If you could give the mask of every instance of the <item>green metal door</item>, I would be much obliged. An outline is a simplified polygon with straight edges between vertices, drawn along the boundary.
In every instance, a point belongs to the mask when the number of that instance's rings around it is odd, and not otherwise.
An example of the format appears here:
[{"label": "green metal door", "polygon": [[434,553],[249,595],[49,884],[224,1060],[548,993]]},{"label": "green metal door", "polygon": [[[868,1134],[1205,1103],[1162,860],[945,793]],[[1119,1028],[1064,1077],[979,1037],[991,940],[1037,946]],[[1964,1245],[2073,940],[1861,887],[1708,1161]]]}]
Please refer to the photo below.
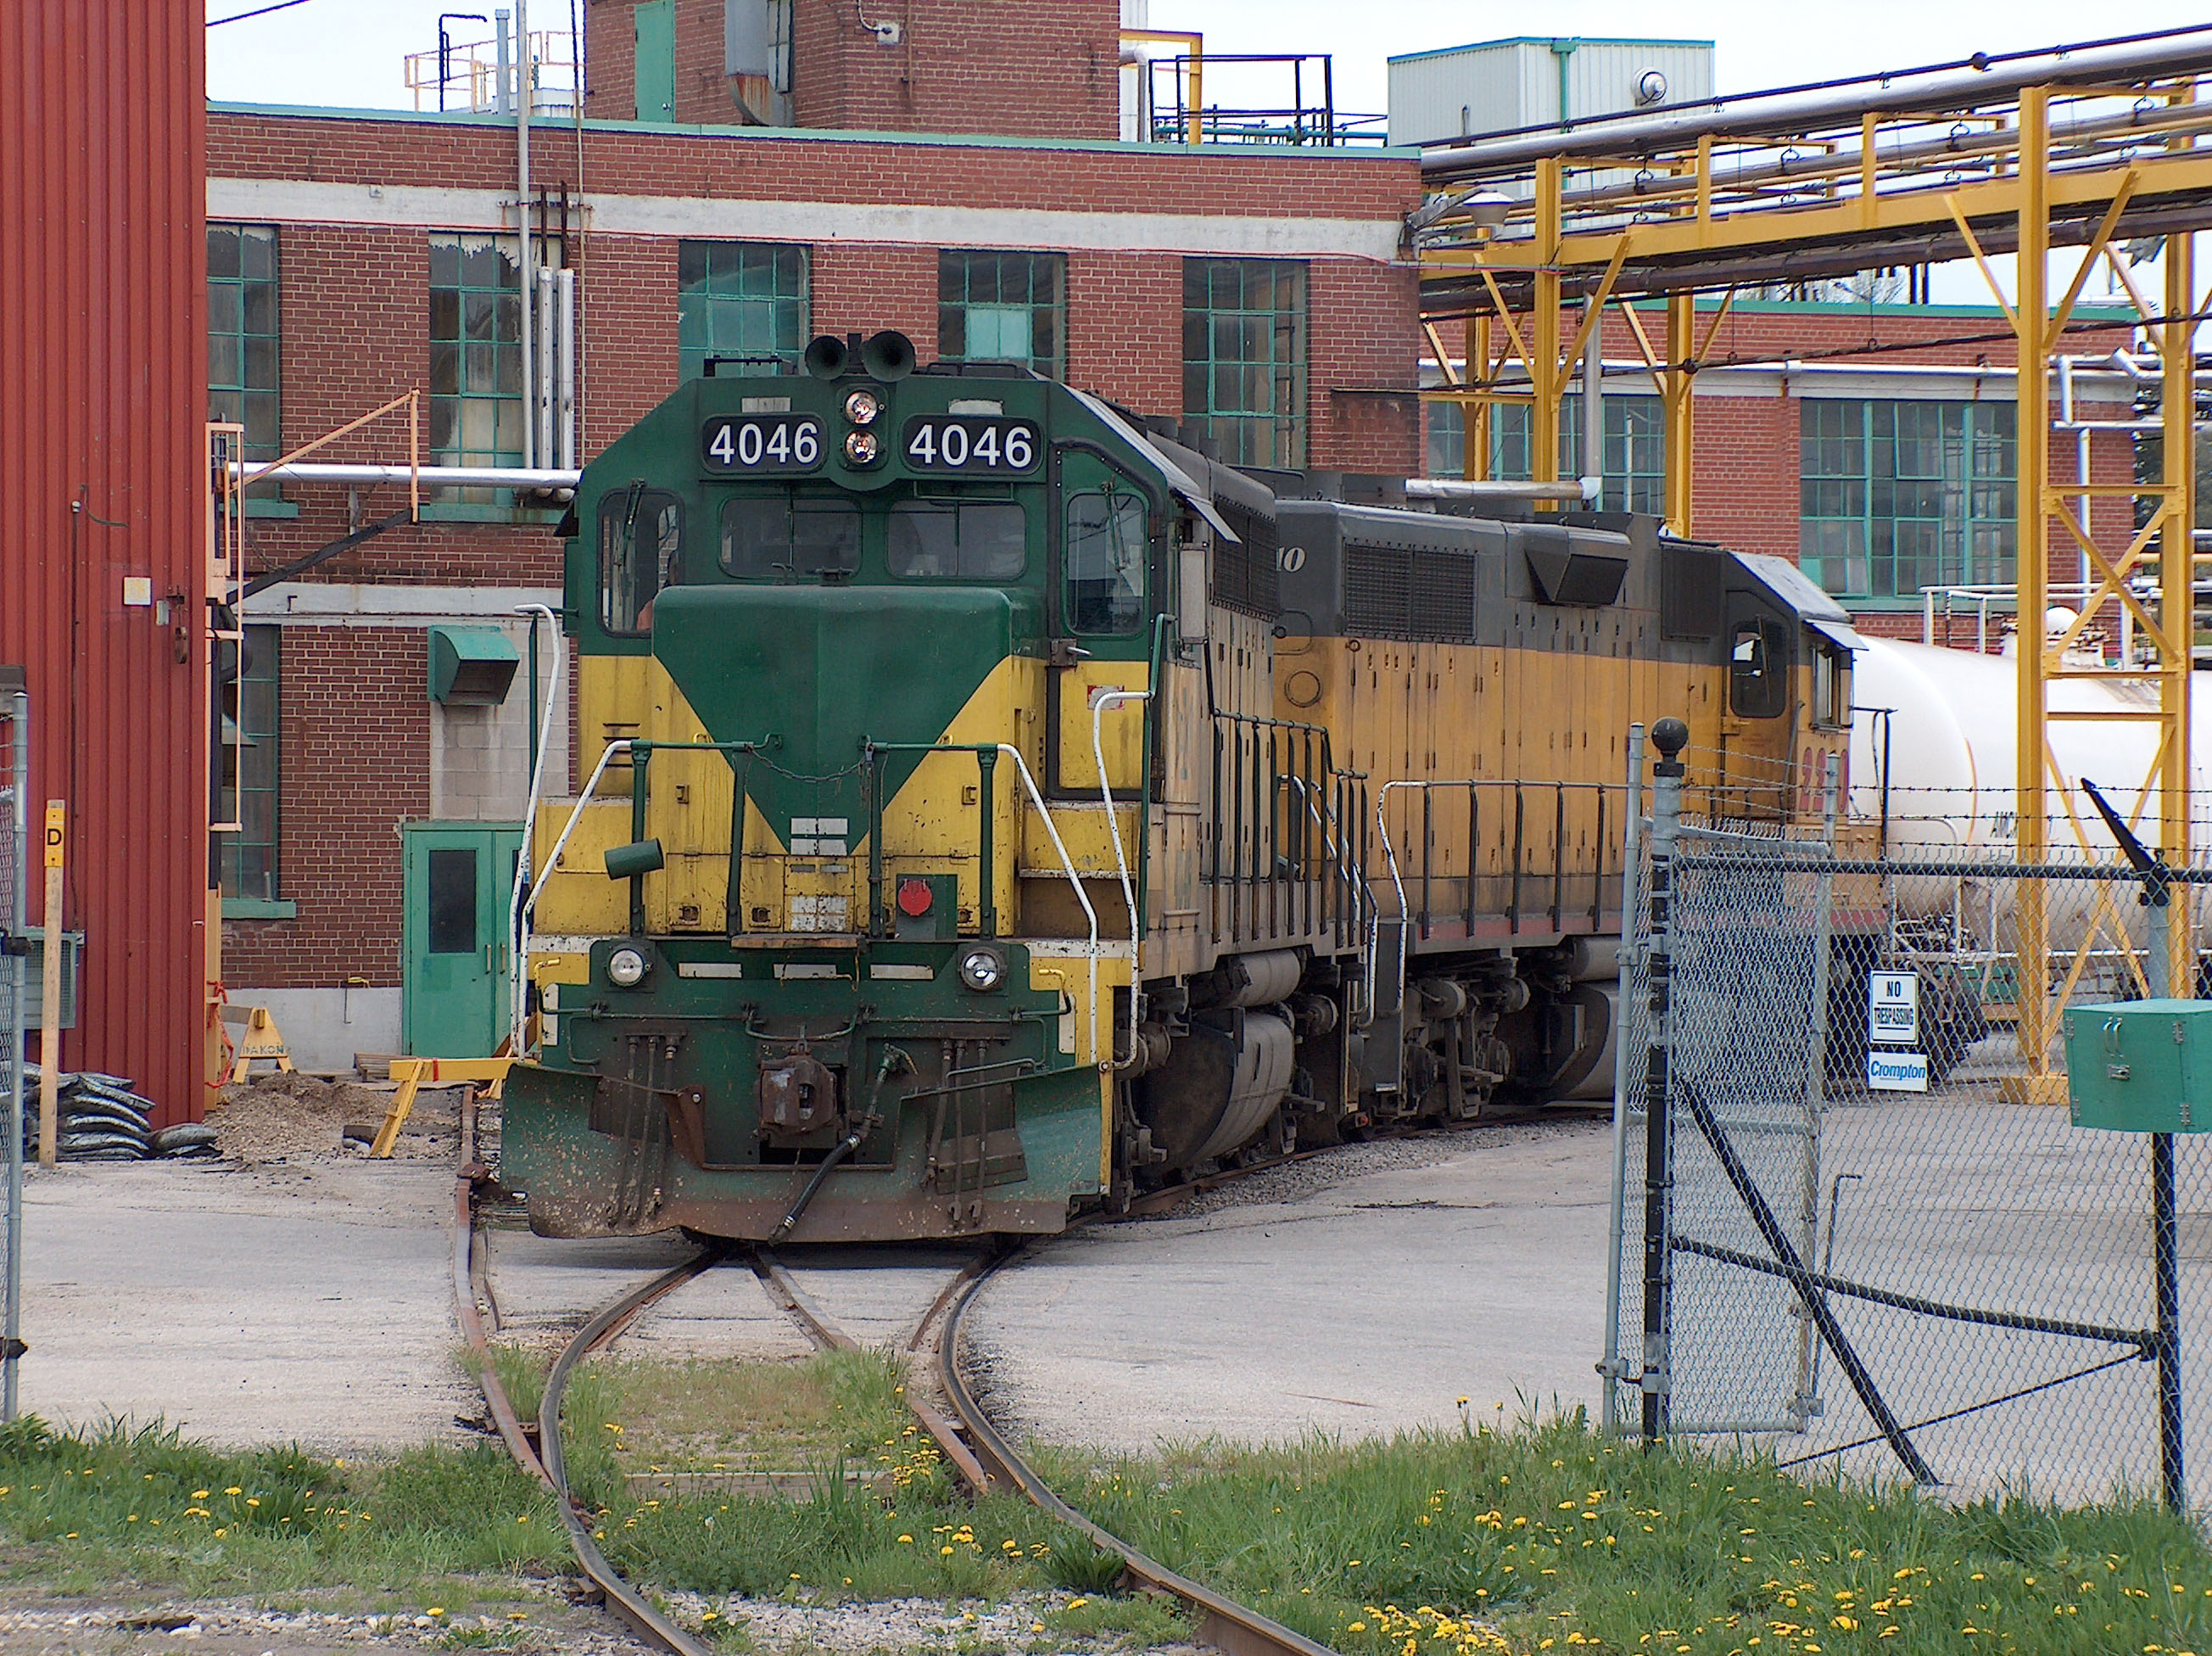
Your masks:
[{"label": "green metal door", "polygon": [[489,1056],[508,1028],[514,946],[507,923],[512,883],[520,846],[520,824],[431,823],[404,825],[403,1047],[408,1055],[452,1057]]},{"label": "green metal door", "polygon": [[633,8],[635,33],[634,64],[636,119],[646,122],[672,123],[675,82],[675,37],[673,0],[645,0]]}]

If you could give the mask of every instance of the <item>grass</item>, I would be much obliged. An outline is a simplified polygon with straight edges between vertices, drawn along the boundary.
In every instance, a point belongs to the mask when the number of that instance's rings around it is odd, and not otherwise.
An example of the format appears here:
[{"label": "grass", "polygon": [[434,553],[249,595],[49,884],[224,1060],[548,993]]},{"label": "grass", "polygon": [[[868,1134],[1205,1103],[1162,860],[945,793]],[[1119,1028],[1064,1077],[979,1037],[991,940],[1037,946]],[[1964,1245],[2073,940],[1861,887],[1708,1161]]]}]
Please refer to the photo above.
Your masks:
[{"label": "grass", "polygon": [[550,1500],[494,1446],[416,1449],[376,1463],[321,1458],[289,1447],[230,1454],[189,1440],[161,1422],[134,1428],[119,1424],[64,1435],[27,1416],[0,1429],[0,1586],[65,1594],[166,1593],[195,1598],[248,1596],[270,1604],[305,1594],[330,1608],[329,1586],[345,1583],[349,1607],[428,1609],[527,1594],[523,1578],[559,1574],[569,1556]]},{"label": "grass", "polygon": [[2147,1501],[2069,1511],[2022,1499],[1952,1507],[1910,1489],[1800,1481],[1764,1459],[1681,1451],[1650,1453],[1596,1435],[1579,1416],[1517,1431],[1474,1426],[1354,1446],[1324,1440],[1268,1451],[1199,1447],[1155,1458],[1103,1464],[1062,1453],[1049,1457],[1048,1476],[1079,1509],[1157,1558],[1340,1650],[1390,1656],[1474,1656],[1474,1653],[1597,1650],[1687,1656],[1839,1656],[1845,1652],[1989,1653],[2212,1652],[2212,1559],[2192,1527]]},{"label": "grass", "polygon": [[[1472,1656],[1597,1651],[1667,1656],[1841,1656],[1849,1652],[2212,1654],[2212,1556],[2194,1529],[2145,1500],[2069,1511],[2021,1497],[1954,1507],[1904,1487],[1801,1480],[1755,1457],[1643,1451],[1602,1439],[1578,1416],[1512,1430],[1475,1426],[1354,1445],[1323,1440],[1261,1450],[1200,1445],[1139,1459],[1041,1451],[1040,1468],[1080,1509],[1162,1561],[1352,1656]],[[566,1434],[573,1481],[611,1562],[653,1589],[812,1602],[896,1598],[998,1599],[1018,1590],[1058,1586],[1077,1596],[1046,1615],[1038,1652],[1078,1639],[1156,1645],[1190,1636],[1177,1612],[1155,1599],[1110,1596],[1116,1563],[1012,1495],[966,1501],[903,1409],[898,1366],[880,1354],[830,1354],[804,1363],[731,1367],[594,1361],[571,1379]],[[349,1582],[360,1607],[464,1605],[526,1592],[526,1576],[564,1572],[568,1559],[548,1502],[491,1445],[351,1464],[283,1449],[225,1455],[157,1427],[58,1435],[27,1421],[0,1431],[0,1584],[112,1597],[119,1589],[275,1602]],[[638,1498],[629,1474],[728,1464],[743,1450],[816,1470],[813,1500],[708,1492]],[[539,1379],[526,1355],[496,1355],[512,1389],[533,1399]],[[507,1643],[504,1630],[455,1631],[455,1648]]]}]

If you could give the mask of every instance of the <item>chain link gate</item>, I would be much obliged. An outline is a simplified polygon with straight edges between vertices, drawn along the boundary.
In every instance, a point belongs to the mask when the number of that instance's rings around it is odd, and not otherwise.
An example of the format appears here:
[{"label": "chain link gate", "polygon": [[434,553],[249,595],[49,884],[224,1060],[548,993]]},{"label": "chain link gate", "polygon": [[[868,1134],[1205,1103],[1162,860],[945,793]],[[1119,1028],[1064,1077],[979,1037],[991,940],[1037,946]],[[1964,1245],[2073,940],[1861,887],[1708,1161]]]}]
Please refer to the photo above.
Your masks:
[{"label": "chain link gate", "polygon": [[[1782,1461],[1987,1493],[2010,1488],[2079,1501],[2155,1489],[2185,1505],[2186,1464],[2212,1443],[2212,1148],[2201,1137],[2078,1129],[2064,1105],[2024,1103],[2016,1008],[2020,900],[2032,888],[2050,912],[2051,979],[2076,1005],[2140,998],[2153,986],[2142,877],[2124,863],[2083,855],[2030,869],[1993,861],[1852,861],[1830,843],[1680,820],[1682,778],[1662,764],[1633,871],[1622,974],[1624,1048],[1617,1090],[1614,1226],[1604,1410],[1607,1428],[1628,1435],[1729,1435],[1755,1441]],[[2174,871],[2179,926],[2194,910],[2179,900],[2212,869]]]}]

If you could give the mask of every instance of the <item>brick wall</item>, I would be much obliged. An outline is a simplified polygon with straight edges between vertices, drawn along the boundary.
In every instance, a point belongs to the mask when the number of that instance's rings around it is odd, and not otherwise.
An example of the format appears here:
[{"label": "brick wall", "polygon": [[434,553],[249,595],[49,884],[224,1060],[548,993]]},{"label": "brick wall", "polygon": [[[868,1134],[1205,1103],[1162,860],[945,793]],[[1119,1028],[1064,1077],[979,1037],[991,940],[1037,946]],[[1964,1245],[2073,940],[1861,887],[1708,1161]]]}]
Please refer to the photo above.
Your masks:
[{"label": "brick wall", "polygon": [[1087,252],[1069,254],[1066,275],[1068,331],[1066,368],[1070,382],[1140,412],[1179,417],[1182,400],[1181,338],[1182,307],[1182,260],[1170,255]]},{"label": "brick wall", "polygon": [[299,906],[295,921],[227,921],[224,925],[225,981],[270,987],[334,987],[356,976],[377,987],[398,984],[403,871],[398,822],[428,815],[428,748],[431,706],[424,692],[422,630],[299,627],[284,630],[281,663],[280,889]]},{"label": "brick wall", "polygon": [[595,120],[632,120],[635,119],[635,43],[632,0],[585,0],[586,114]]},{"label": "brick wall", "polygon": [[1417,384],[1419,335],[1403,321],[1417,311],[1416,279],[1413,269],[1343,259],[1310,260],[1308,270],[1309,464],[1334,470],[1404,475],[1420,470],[1419,408],[1407,389]]}]

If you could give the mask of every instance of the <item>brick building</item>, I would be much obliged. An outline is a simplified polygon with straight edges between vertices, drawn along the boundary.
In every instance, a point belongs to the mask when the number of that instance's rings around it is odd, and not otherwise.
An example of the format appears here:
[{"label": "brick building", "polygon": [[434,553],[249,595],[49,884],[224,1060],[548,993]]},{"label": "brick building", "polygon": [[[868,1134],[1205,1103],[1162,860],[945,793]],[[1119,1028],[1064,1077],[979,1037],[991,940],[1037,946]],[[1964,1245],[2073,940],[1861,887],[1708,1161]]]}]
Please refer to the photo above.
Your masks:
[{"label": "brick building", "polygon": [[[1232,461],[1397,474],[1460,472],[1457,411],[1417,402],[1425,366],[1403,222],[1422,197],[1413,153],[1370,149],[1133,142],[1148,126],[1120,48],[1129,8],[1090,0],[1008,31],[980,0],[589,0],[583,106],[535,122],[526,190],[514,118],[216,106],[207,117],[210,387],[216,412],[242,420],[254,458],[272,458],[416,390],[425,464],[542,468],[586,461],[716,355],[795,360],[814,333],[901,330],[922,359],[1015,358],[1139,412],[1182,421]],[[224,977],[233,999],[271,1006],[307,1067],[343,1067],[356,1051],[482,1050],[499,1022],[505,906],[534,726],[526,605],[561,606],[560,499],[492,487],[442,491],[409,524],[404,487],[286,482],[253,490],[246,649],[230,704],[229,797],[242,831],[223,838]],[[1698,387],[1697,532],[1745,549],[1802,558],[1873,627],[1917,627],[1917,587],[2010,579],[2010,354],[1997,312],[1739,302],[1722,323]],[[1656,505],[1664,449],[1656,399],[1630,331],[1607,320],[1607,507]],[[391,415],[316,455],[337,463],[404,460],[407,424]],[[2112,365],[2087,364],[2075,382],[2084,419],[2124,422],[2130,385]],[[1492,474],[1528,473],[1528,422],[1509,407],[1493,423]],[[2128,434],[2101,429],[2087,438],[2093,479],[2128,474]],[[573,785],[568,720],[556,716],[549,741],[555,790]],[[2099,543],[2125,543],[2124,505],[2100,502]],[[2072,435],[2054,438],[2052,478],[2075,476]],[[2099,356],[2127,342],[2119,328],[2070,347]],[[517,198],[530,230],[528,330]],[[2076,557],[2054,543],[2053,580],[2074,579]]]},{"label": "brick building", "polygon": [[[1004,41],[975,0],[909,4],[893,46],[852,24],[853,8],[794,4],[782,88],[732,73],[720,0],[595,0],[587,11],[591,85],[582,116],[534,122],[528,208],[532,267],[565,271],[574,328],[552,350],[573,382],[574,458],[585,461],[717,354],[795,359],[814,333],[901,330],[921,358],[1017,358],[1127,406],[1198,427],[1231,460],[1402,474],[1419,468],[1419,328],[1402,222],[1420,196],[1414,159],[1380,149],[1123,143],[1117,6],[1080,5]],[[234,699],[235,834],[224,839],[224,979],[231,998],[272,1007],[305,1065],[342,1067],[356,1051],[456,1050],[472,1038],[433,1003],[491,1031],[515,829],[524,813],[532,718],[526,667],[501,700],[434,696],[434,654],[510,673],[529,650],[521,605],[561,606],[557,498],[490,489],[447,490],[407,523],[405,488],[262,483],[250,517],[248,646]],[[215,106],[208,115],[211,393],[216,411],[243,420],[254,458],[272,458],[417,388],[423,463],[514,467],[525,462],[525,386],[553,375],[540,349],[526,381],[517,221],[518,142],[513,118]],[[409,431],[395,414],[319,452],[318,462],[404,462]],[[567,782],[568,721],[552,721],[556,791]]]},{"label": "brick building", "polygon": [[[1692,532],[1740,551],[1790,557],[1844,604],[1863,631],[1918,638],[1923,624],[1923,589],[2010,585],[2015,577],[2015,361],[2009,320],[1995,307],[1737,299],[1719,319],[1695,384]],[[2124,484],[2134,475],[2136,379],[2112,359],[2131,345],[2130,313],[2082,305],[2061,350],[2074,359],[2054,389],[2048,472],[2053,485]],[[1661,512],[1665,468],[1663,405],[1631,326],[1611,314],[1605,322],[1604,508]],[[1433,475],[1462,475],[1466,422],[1457,406],[1427,404],[1424,464]],[[1499,405],[1492,417],[1491,476],[1529,476],[1527,405]],[[2100,551],[2124,552],[2134,533],[2131,502],[2109,496],[2075,503]],[[2055,602],[2084,579],[2082,552],[2063,527],[2054,523],[2045,551]],[[1571,396],[1562,423],[1559,476],[1582,474],[1580,398]],[[1647,337],[1663,338],[1664,317],[1655,306],[1644,320]],[[1701,301],[1700,335],[1712,321],[1718,301]],[[1444,379],[1432,358],[1423,363],[1424,385]],[[1977,613],[1963,594],[1949,603],[1961,618]]]}]

